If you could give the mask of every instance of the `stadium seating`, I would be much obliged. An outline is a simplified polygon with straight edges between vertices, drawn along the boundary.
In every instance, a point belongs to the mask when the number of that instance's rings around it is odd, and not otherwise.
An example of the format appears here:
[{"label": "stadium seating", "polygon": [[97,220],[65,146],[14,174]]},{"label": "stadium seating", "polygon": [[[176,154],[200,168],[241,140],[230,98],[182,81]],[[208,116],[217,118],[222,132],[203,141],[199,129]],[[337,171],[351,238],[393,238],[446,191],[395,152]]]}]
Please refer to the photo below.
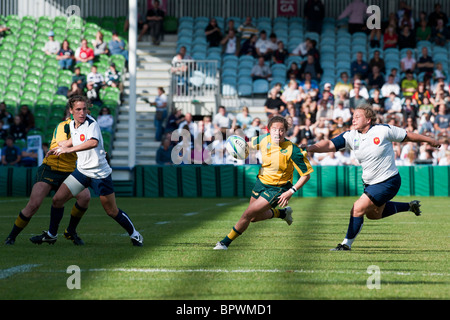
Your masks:
[{"label": "stadium seating", "polygon": [[[127,33],[122,30],[127,17],[87,17],[84,21],[80,20],[81,29],[70,27],[66,16],[62,15],[54,18],[43,16],[36,19],[30,16],[20,17],[16,15],[10,15],[6,17],[0,16],[0,25],[4,24],[12,30],[4,36],[0,45],[0,101],[4,101],[7,106],[7,110],[13,114],[17,114],[18,108],[21,104],[27,104],[35,116],[36,129],[34,133],[42,135],[44,141],[50,141],[54,126],[63,118],[67,100],[65,96],[55,94],[60,86],[70,87],[72,82],[72,72],[68,70],[61,70],[55,57],[46,55],[42,50],[48,38],[47,33],[52,30],[55,34],[55,39],[61,42],[65,39],[69,40],[70,47],[75,51],[84,37],[89,43],[94,40],[98,31],[103,32],[105,43],[112,39],[112,31],[117,29],[121,38],[128,39]],[[98,67],[98,72],[103,74],[109,67],[110,63],[115,63],[117,70],[123,71],[125,66],[125,58],[121,55],[101,55],[94,64]],[[105,105],[115,114],[117,107],[120,103],[120,93],[117,88],[106,88],[101,93]],[[87,63],[78,63],[82,73],[86,75],[90,72],[91,65]],[[112,147],[113,136],[109,136],[108,148]]]}]

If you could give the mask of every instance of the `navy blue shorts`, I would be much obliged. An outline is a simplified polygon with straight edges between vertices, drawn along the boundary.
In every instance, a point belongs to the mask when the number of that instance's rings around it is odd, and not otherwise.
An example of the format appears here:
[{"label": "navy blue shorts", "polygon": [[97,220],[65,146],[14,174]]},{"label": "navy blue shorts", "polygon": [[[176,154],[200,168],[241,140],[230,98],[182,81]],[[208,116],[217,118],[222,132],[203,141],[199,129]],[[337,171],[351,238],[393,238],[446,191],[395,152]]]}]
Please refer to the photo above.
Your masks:
[{"label": "navy blue shorts", "polygon": [[86,188],[91,187],[98,196],[105,196],[114,193],[114,189],[113,182],[111,176],[111,174],[107,177],[103,179],[99,179],[91,178],[86,176],[76,169],[75,170],[71,175],[79,181],[82,185],[86,187]]},{"label": "navy blue shorts", "polygon": [[401,179],[400,174],[396,174],[396,175],[382,182],[372,185],[365,185],[364,193],[368,196],[375,205],[379,207],[381,206],[390,200],[395,197],[399,190],[401,185]]}]

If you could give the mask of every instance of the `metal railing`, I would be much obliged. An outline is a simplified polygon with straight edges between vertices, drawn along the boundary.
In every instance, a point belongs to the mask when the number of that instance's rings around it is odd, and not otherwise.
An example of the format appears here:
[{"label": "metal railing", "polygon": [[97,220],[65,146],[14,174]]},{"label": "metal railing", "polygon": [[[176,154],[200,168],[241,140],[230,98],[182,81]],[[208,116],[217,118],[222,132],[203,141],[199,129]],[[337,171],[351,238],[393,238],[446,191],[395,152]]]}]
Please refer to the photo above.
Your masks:
[{"label": "metal railing", "polygon": [[171,71],[172,75],[171,84],[171,95],[175,101],[191,101],[196,99],[205,97],[216,98],[220,92],[219,81],[218,61],[214,60],[180,60],[173,63]]}]

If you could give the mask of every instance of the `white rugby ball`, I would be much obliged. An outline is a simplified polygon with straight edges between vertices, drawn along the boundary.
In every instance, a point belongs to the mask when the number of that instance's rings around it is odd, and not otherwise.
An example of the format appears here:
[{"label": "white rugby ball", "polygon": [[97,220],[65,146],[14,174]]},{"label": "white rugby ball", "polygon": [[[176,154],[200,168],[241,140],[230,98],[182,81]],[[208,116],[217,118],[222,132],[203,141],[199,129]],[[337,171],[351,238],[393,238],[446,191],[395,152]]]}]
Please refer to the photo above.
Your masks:
[{"label": "white rugby ball", "polygon": [[247,143],[244,138],[241,137],[236,135],[233,135],[228,138],[226,142],[226,149],[229,154],[236,159],[243,160],[244,160],[248,157],[249,153],[249,148]]}]

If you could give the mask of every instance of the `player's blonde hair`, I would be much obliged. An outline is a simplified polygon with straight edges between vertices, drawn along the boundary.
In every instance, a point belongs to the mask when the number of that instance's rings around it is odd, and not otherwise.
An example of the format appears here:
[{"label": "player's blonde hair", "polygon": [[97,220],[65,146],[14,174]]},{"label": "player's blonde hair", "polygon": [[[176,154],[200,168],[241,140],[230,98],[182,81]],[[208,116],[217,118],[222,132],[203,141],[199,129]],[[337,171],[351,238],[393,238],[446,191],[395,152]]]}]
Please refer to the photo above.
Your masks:
[{"label": "player's blonde hair", "polygon": [[377,117],[377,116],[374,110],[373,109],[371,104],[367,103],[364,103],[356,107],[356,110],[360,109],[363,110],[364,114],[367,119],[371,119],[371,125],[373,125],[376,123]]}]

